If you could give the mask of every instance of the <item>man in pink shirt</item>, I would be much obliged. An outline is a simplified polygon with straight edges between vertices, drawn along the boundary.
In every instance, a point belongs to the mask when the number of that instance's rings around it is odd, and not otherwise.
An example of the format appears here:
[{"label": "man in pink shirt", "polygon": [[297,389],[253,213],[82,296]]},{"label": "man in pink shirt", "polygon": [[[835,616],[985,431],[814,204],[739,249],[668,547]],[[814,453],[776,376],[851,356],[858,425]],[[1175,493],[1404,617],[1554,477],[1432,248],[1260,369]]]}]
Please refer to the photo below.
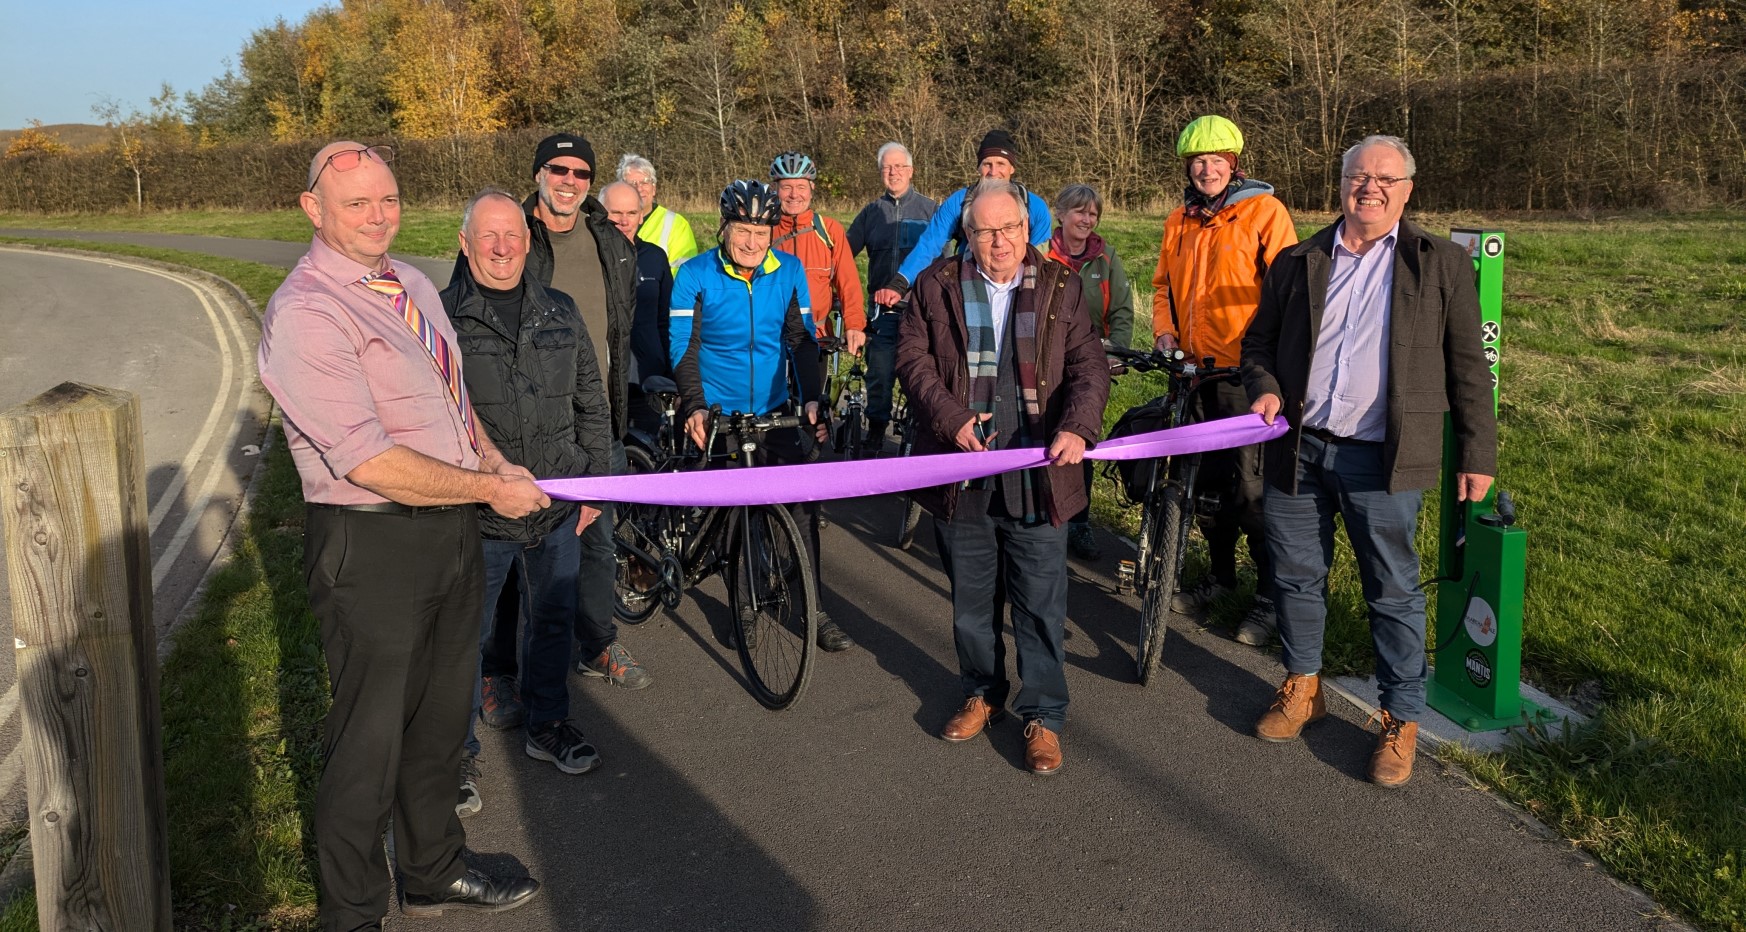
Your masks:
[{"label": "man in pink shirt", "polygon": [[382,835],[392,816],[405,914],[432,915],[451,907],[495,911],[521,905],[539,889],[530,877],[492,877],[462,862],[465,837],[455,808],[457,779],[476,671],[483,570],[476,502],[514,519],[551,504],[526,470],[508,463],[473,421],[452,328],[427,277],[387,256],[399,226],[400,204],[388,146],[331,143],[315,155],[300,203],[316,231],[309,250],[275,293],[264,316],[258,359],[262,381],[283,410],[285,432],[307,503],[304,548],[310,607],[320,624],[333,701],[322,734],[324,767],[316,798],[315,829],[321,879],[320,918],[323,930],[378,929],[388,907]]}]

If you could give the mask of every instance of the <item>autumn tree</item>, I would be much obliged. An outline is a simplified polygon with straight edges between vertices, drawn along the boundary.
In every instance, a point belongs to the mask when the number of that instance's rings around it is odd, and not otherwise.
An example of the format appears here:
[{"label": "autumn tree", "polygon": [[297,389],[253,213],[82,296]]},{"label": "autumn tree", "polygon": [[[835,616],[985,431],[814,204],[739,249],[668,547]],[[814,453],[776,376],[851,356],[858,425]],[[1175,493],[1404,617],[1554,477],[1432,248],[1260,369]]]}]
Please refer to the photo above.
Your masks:
[{"label": "autumn tree", "polygon": [[35,156],[50,156],[63,155],[71,152],[71,148],[61,141],[56,134],[44,131],[41,120],[31,119],[28,124],[11,142],[5,150],[4,157],[8,159]]}]

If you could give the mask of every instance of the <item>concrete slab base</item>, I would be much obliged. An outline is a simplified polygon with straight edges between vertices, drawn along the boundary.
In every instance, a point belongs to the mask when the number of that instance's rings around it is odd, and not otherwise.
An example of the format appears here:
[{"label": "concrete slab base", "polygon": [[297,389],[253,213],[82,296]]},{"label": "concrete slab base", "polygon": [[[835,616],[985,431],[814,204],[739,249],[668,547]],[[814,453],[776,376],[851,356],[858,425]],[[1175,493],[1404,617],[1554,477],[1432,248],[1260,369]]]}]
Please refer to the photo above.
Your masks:
[{"label": "concrete slab base", "polygon": [[[1525,731],[1521,727],[1494,731],[1472,732],[1429,707],[1420,719],[1420,736],[1435,745],[1451,742],[1473,750],[1500,751],[1510,746]],[[1368,714],[1374,714],[1378,708],[1379,690],[1374,677],[1345,676],[1324,680],[1329,687],[1348,701]],[[1559,700],[1524,682],[1521,687],[1522,696],[1552,711],[1557,717],[1547,730],[1555,737],[1561,736],[1567,727],[1586,723],[1586,717]]]}]

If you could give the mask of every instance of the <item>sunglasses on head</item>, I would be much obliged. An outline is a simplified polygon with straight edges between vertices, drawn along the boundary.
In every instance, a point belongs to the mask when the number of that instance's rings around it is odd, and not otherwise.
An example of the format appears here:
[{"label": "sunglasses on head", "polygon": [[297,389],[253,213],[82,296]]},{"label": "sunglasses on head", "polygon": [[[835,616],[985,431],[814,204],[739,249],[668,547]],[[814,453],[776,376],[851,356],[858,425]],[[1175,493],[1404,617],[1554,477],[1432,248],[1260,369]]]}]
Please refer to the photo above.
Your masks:
[{"label": "sunglasses on head", "polygon": [[363,148],[342,150],[331,154],[323,163],[311,180],[307,190],[312,191],[322,174],[331,166],[336,172],[345,172],[355,169],[367,156],[385,165],[394,160],[395,154],[393,147],[385,145],[378,145]]},{"label": "sunglasses on head", "polygon": [[593,176],[592,170],[587,168],[573,168],[549,163],[542,167],[552,176],[560,178],[572,175],[578,180],[583,181],[591,180]]}]

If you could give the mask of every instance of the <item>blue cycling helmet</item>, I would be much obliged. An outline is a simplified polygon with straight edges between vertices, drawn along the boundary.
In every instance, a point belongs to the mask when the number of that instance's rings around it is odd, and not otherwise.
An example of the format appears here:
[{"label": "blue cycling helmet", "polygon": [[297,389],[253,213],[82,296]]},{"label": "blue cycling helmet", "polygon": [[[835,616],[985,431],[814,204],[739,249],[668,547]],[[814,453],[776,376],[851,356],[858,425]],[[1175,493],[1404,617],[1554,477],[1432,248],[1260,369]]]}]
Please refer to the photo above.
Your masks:
[{"label": "blue cycling helmet", "polygon": [[720,200],[721,218],[723,222],[739,222],[775,227],[781,218],[780,203],[773,189],[758,180],[736,180],[723,190]]},{"label": "blue cycling helmet", "polygon": [[779,154],[772,162],[770,168],[770,176],[773,181],[788,179],[797,179],[816,180],[817,171],[815,162],[811,157],[796,151],[789,151]]}]

